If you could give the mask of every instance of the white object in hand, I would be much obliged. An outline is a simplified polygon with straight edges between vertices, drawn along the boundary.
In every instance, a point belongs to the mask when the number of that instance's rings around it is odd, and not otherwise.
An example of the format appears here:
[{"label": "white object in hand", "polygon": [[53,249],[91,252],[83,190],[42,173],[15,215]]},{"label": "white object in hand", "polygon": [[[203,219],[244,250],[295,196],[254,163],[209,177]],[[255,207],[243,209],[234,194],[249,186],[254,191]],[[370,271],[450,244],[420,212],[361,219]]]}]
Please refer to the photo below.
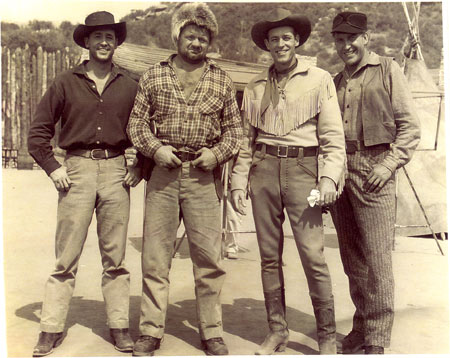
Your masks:
[{"label": "white object in hand", "polygon": [[318,202],[320,198],[320,191],[316,189],[312,189],[309,196],[307,198],[308,204],[309,202],[310,207],[314,207]]}]

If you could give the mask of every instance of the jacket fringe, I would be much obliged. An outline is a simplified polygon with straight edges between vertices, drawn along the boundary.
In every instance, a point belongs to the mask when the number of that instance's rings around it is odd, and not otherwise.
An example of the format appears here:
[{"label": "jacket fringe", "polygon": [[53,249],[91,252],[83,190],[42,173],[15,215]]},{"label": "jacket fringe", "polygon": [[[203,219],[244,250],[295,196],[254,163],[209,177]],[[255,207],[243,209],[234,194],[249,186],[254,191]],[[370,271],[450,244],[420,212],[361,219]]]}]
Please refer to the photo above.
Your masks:
[{"label": "jacket fringe", "polygon": [[261,117],[261,99],[254,100],[244,95],[242,107],[250,124],[262,130],[267,133],[279,136],[282,136],[297,128],[310,119],[315,117],[320,111],[325,95],[328,100],[332,95],[331,87],[333,84],[329,76],[324,76],[320,84],[303,95],[292,101],[280,101],[275,109],[271,104]]}]

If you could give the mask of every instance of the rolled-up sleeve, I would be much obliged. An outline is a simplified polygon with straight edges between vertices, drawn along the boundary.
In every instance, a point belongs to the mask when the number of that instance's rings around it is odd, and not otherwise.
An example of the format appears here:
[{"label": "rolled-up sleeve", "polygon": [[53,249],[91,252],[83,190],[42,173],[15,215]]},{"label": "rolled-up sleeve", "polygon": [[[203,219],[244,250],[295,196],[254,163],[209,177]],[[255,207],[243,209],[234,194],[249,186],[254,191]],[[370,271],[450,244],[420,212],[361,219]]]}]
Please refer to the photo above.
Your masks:
[{"label": "rolled-up sleeve", "polygon": [[389,153],[381,164],[388,168],[393,172],[404,165],[409,162],[420,141],[420,125],[419,120],[416,114],[414,103],[407,81],[399,65],[393,60],[389,73],[388,72],[391,97],[391,101],[396,129],[396,136]]}]

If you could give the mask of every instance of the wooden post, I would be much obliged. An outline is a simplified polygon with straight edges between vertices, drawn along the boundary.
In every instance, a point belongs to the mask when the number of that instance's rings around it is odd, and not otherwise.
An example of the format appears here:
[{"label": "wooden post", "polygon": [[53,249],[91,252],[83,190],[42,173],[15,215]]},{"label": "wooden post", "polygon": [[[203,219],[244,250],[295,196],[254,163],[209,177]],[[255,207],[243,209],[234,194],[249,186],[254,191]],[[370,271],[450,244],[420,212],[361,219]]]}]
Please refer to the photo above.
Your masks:
[{"label": "wooden post", "polygon": [[6,85],[5,108],[5,119],[4,117],[5,134],[3,138],[3,147],[6,148],[11,149],[12,144],[11,135],[11,100],[12,96],[11,77],[12,67],[11,52],[9,48],[7,51],[7,70]]},{"label": "wooden post", "polygon": [[10,73],[11,93],[10,103],[11,113],[10,120],[11,140],[9,148],[14,149],[15,141],[15,136],[14,132],[15,132],[14,120],[16,116],[16,54],[12,52],[11,61],[11,75]]},{"label": "wooden post", "polygon": [[48,67],[47,69],[48,63],[48,54],[45,50],[43,53],[43,58],[42,77],[42,94],[43,96],[47,89],[47,75]]},{"label": "wooden post", "polygon": [[22,108],[21,104],[22,100],[22,93],[21,89],[22,83],[22,48],[17,48],[15,52],[16,70],[16,79],[15,83],[16,89],[15,91],[16,95],[16,102],[15,100],[16,107],[15,111],[16,115],[11,119],[13,119],[12,123],[13,135],[13,149],[18,150],[20,147],[20,130],[22,114]]},{"label": "wooden post", "polygon": [[57,75],[62,72],[61,61],[61,51],[59,50],[57,50],[56,54],[56,58],[55,60],[56,64],[55,65],[56,69],[55,74]]},{"label": "wooden post", "polygon": [[20,138],[20,145],[18,153],[17,166],[18,169],[33,169],[33,158],[28,153],[27,139],[31,120],[31,107],[30,94],[31,80],[30,71],[31,67],[30,62],[30,51],[27,44],[23,52],[22,69],[22,82],[21,86],[22,94],[22,110]]},{"label": "wooden post", "polygon": [[31,68],[31,81],[30,79],[31,85],[31,94],[30,92],[31,100],[31,117],[33,118],[36,108],[38,100],[37,95],[37,59],[36,55],[32,55]]}]

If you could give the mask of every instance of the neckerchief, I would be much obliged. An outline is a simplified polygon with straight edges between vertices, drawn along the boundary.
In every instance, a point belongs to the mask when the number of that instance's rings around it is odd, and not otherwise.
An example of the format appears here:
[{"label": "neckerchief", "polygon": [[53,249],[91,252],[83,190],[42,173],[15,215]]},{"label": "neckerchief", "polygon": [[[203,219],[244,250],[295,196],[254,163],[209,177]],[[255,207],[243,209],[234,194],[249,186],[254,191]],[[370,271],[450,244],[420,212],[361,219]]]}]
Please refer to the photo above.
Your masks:
[{"label": "neckerchief", "polygon": [[271,102],[274,109],[278,104],[279,100],[279,91],[277,78],[277,74],[285,74],[290,72],[296,68],[298,63],[298,59],[296,59],[295,63],[286,70],[278,71],[276,70],[274,65],[271,66],[268,71],[268,80],[267,80],[263,96],[261,102],[261,118],[267,109]]}]

